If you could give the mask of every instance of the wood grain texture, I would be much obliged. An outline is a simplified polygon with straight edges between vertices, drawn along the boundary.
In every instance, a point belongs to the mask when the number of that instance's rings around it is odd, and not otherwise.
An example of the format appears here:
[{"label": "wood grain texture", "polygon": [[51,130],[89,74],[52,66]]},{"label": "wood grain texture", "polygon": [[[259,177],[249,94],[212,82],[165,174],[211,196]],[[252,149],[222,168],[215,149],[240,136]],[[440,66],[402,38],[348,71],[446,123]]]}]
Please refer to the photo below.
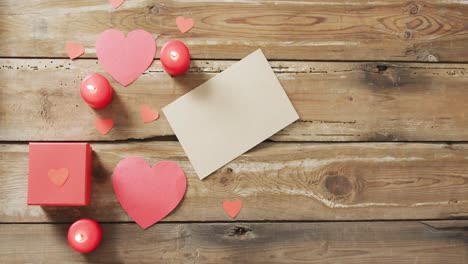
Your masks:
[{"label": "wood grain texture", "polygon": [[[468,4],[464,1],[404,1],[400,0],[378,1],[271,1],[195,1],[189,0],[167,1],[131,0],[115,11],[106,1],[98,0],[62,1],[34,0],[6,0],[0,2],[0,28],[2,37],[0,41],[0,57],[66,57],[65,42],[69,40],[86,45],[86,57],[95,57],[94,44],[99,33],[109,28],[115,28],[127,32],[142,28],[159,37],[157,42],[159,47],[166,41],[173,38],[181,39],[188,44],[193,58],[239,59],[255,48],[261,47],[269,59],[346,60],[443,61],[468,61]],[[196,27],[186,34],[181,34],[176,28],[175,19],[179,14],[194,18]]]},{"label": "wood grain texture", "polygon": [[438,229],[445,229],[464,228],[468,228],[468,220],[448,220],[444,221],[421,221],[421,223],[425,224],[431,227]]},{"label": "wood grain texture", "polygon": [[146,142],[133,143],[93,144],[93,184],[91,204],[86,207],[39,207],[26,205],[28,146],[15,144],[0,145],[0,222],[58,222],[71,221],[79,217],[89,217],[105,222],[130,221],[116,199],[112,189],[111,176],[113,169],[121,159],[131,156],[142,156],[151,164],[164,159],[176,161],[185,170],[188,180],[188,187],[185,197],[177,209],[163,221],[232,221],[222,209],[222,203],[226,200],[241,199],[244,206],[235,221],[280,220],[328,220],[457,219],[468,218],[468,144],[445,145],[441,144],[350,143],[346,144],[278,143],[264,143],[233,161],[203,181],[198,179],[178,142]]},{"label": "wood grain texture", "polygon": [[[468,109],[465,104],[468,99],[468,64],[388,63],[344,63],[273,61],[271,65],[300,116],[300,120],[272,137],[276,141],[468,141]],[[172,78],[162,71],[160,63],[156,61],[148,71],[129,87],[122,87],[111,79],[116,95],[110,106],[95,113],[79,96],[79,86],[83,78],[92,72],[104,72],[96,60],[82,60],[74,61],[64,60],[0,59],[0,141],[62,140],[110,140],[145,139],[174,134],[163,115],[157,122],[143,124],[140,114],[140,106],[146,103],[158,110],[233,64],[233,61],[193,61],[189,73],[181,77]],[[93,125],[97,116],[114,119],[116,127],[106,136],[100,135]]]},{"label": "wood grain texture", "polygon": [[0,263],[63,263],[64,259],[68,263],[233,263],[350,263],[372,264],[376,263],[407,264],[414,263],[437,264],[443,263],[464,264],[468,261],[468,228],[443,229],[439,230],[417,222],[378,222],[296,223],[246,223],[232,224],[228,223],[208,224],[160,224],[144,231],[134,224],[103,224],[104,237],[101,246],[95,251],[89,254],[80,254],[73,251],[66,242],[67,225],[59,224],[50,224],[36,225],[32,224],[18,225],[0,224],[0,238],[8,243],[0,243]]}]

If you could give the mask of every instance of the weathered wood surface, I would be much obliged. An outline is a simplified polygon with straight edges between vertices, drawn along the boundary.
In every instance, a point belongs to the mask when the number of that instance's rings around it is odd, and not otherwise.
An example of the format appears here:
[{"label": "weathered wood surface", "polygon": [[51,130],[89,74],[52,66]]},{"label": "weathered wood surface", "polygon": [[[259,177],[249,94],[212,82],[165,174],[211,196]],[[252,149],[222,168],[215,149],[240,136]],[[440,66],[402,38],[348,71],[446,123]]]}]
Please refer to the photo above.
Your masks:
[{"label": "weathered wood surface", "polygon": [[178,142],[145,142],[135,143],[92,144],[94,151],[92,202],[88,207],[48,207],[26,206],[28,145],[13,144],[1,145],[0,182],[0,222],[58,222],[71,221],[79,217],[89,217],[105,222],[130,221],[116,199],[112,189],[111,176],[113,169],[121,159],[131,156],[143,156],[151,165],[162,159],[174,160],[185,170],[188,180],[187,192],[182,204],[163,221],[232,221],[223,210],[222,204],[224,200],[242,199],[244,206],[236,221],[280,220],[328,220],[419,219],[458,219],[468,217],[468,145],[376,143],[360,144],[265,143],[237,159],[203,181],[198,179]]},{"label": "weathered wood surface", "polygon": [[[58,1],[37,0],[2,0],[0,4],[0,124],[0,162],[0,263],[236,263],[468,263],[468,144],[396,143],[330,143],[336,141],[468,141],[468,68],[468,1],[364,1],[297,1],[131,0],[115,11],[106,0]],[[202,182],[198,179],[179,144],[174,141],[175,136],[163,115],[156,123],[142,124],[139,110],[142,103],[159,109],[231,65],[257,48],[262,48],[300,116],[300,120],[272,137],[272,141],[293,141],[289,143],[266,142],[233,161]],[[104,72],[95,59],[95,40],[99,33],[111,27],[127,32],[141,28],[153,33],[160,48],[167,39],[180,38],[189,45],[193,60],[190,73],[175,79],[162,72],[159,60],[131,86],[124,88],[112,81],[117,96],[108,108],[94,112],[80,99],[78,87],[83,77],[94,72]],[[28,149],[26,141],[109,141],[94,144],[92,202],[88,207],[39,207],[26,205]],[[177,161],[187,173],[188,187],[184,200],[177,209],[160,223],[143,232],[120,207],[112,190],[111,175],[116,164],[127,156],[142,156],[151,164],[166,159]],[[68,224],[83,216],[104,222],[104,242],[98,250],[88,255],[74,253],[65,242]],[[65,59],[65,44],[69,39],[86,46],[85,58],[72,61]],[[108,136],[100,136],[93,125],[97,116],[114,118],[116,125]],[[221,207],[226,199],[241,199],[245,205],[236,219],[229,218]],[[174,22],[177,15],[195,18],[196,27],[186,34],[179,33]],[[353,222],[368,220],[422,220],[417,221]],[[324,141],[328,143],[310,143],[306,141]],[[146,139],[140,142],[127,139]]]},{"label": "weathered wood surface", "polygon": [[67,224],[28,224],[18,225],[4,224],[0,225],[0,238],[5,242],[0,244],[0,263],[61,263],[107,263],[269,263],[360,263],[365,264],[386,263],[465,264],[468,260],[468,228],[435,229],[419,222],[374,222],[296,223],[253,223],[159,224],[144,231],[134,224],[103,224],[104,237],[101,246],[95,251],[89,254],[80,254],[73,251],[66,242]]},{"label": "weathered wood surface", "polygon": [[434,221],[428,220],[430,221],[421,221],[421,223],[425,224],[431,227],[438,229],[444,229],[463,228],[468,228],[468,220],[452,220],[438,221]]},{"label": "weathered wood surface", "polygon": [[[273,140],[285,141],[468,141],[468,109],[466,105],[468,98],[468,64],[388,63],[347,63],[272,61],[272,66],[300,116],[300,120],[272,137]],[[8,141],[55,140],[123,140],[131,138],[150,138],[174,134],[163,114],[157,122],[142,124],[139,106],[147,103],[158,110],[231,65],[233,61],[194,61],[188,74],[174,79],[162,71],[159,61],[155,61],[153,66],[130,87],[122,87],[112,80],[116,95],[110,106],[95,113],[80,97],[79,86],[83,77],[94,72],[104,72],[96,60],[79,60],[75,61],[50,59],[0,59],[0,140]],[[116,127],[106,136],[100,135],[94,126],[95,116],[112,117]]]},{"label": "weathered wood surface", "polygon": [[[109,28],[115,28],[127,32],[142,28],[158,36],[158,47],[168,39],[179,38],[188,43],[193,58],[239,59],[255,48],[261,47],[269,59],[348,60],[440,61],[468,61],[468,3],[464,1],[405,1],[401,0],[375,1],[356,0],[352,1],[222,1],[162,0],[158,1],[140,0],[127,1],[116,11],[104,0],[60,1],[35,0],[2,0],[0,4],[0,22],[1,26],[0,57],[66,57],[64,45],[68,39],[86,45],[86,57],[95,57],[95,42],[99,33]],[[196,19],[196,27],[186,34],[182,34],[176,29],[175,19],[180,14]]]}]

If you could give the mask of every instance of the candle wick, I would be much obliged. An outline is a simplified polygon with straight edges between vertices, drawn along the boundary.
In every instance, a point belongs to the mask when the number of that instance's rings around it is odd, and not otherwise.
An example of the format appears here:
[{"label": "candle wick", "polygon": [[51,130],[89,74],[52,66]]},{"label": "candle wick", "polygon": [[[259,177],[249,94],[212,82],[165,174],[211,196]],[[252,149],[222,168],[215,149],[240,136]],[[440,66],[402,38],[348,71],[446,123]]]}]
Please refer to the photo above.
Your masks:
[{"label": "candle wick", "polygon": [[96,87],[92,85],[87,85],[87,87],[86,85],[87,89],[91,91],[95,91],[96,89]]},{"label": "candle wick", "polygon": [[171,53],[170,51],[170,55],[173,59],[177,59],[178,57],[178,53],[174,51],[172,51]]},{"label": "candle wick", "polygon": [[85,239],[85,235],[80,233],[79,233],[75,235],[75,241],[79,242],[83,242]]}]

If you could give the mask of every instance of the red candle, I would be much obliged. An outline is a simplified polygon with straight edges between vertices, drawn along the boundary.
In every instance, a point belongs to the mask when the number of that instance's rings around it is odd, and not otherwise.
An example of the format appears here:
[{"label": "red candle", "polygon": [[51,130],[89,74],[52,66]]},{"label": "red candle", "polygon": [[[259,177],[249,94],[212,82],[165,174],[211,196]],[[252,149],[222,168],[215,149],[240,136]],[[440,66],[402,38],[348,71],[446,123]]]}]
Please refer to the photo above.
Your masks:
[{"label": "red candle", "polygon": [[100,225],[96,221],[89,219],[80,219],[71,225],[68,231],[68,241],[71,247],[75,250],[82,253],[87,253],[92,251],[97,248],[101,241],[102,237],[102,229]]},{"label": "red candle", "polygon": [[178,40],[171,40],[166,42],[162,48],[160,54],[160,60],[166,72],[172,76],[177,76],[182,74],[186,72],[189,67],[190,63],[190,55],[189,50],[186,45],[182,42]]},{"label": "red candle", "polygon": [[81,84],[80,89],[80,93],[82,97],[91,107],[96,108],[102,108],[106,106],[111,102],[113,93],[112,88],[108,80],[103,76],[99,74],[95,73],[84,78]]}]

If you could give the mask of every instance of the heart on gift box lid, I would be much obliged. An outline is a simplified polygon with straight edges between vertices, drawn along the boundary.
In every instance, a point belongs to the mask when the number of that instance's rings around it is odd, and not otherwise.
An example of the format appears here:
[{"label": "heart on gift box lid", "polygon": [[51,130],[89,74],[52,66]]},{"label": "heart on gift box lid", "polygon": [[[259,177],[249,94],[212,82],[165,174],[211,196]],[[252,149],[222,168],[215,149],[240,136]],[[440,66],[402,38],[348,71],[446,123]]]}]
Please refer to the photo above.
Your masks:
[{"label": "heart on gift box lid", "polygon": [[113,188],[116,196],[123,208],[128,214],[141,228],[145,229],[161,220],[177,207],[184,195],[186,190],[186,177],[184,172],[175,162],[169,161],[161,161],[157,163],[152,167],[141,157],[128,157],[119,162],[114,171],[112,177]]},{"label": "heart on gift box lid", "polygon": [[69,172],[67,168],[62,168],[58,169],[50,169],[48,172],[48,177],[51,182],[58,187],[60,187],[64,185],[67,180],[69,176]]}]

